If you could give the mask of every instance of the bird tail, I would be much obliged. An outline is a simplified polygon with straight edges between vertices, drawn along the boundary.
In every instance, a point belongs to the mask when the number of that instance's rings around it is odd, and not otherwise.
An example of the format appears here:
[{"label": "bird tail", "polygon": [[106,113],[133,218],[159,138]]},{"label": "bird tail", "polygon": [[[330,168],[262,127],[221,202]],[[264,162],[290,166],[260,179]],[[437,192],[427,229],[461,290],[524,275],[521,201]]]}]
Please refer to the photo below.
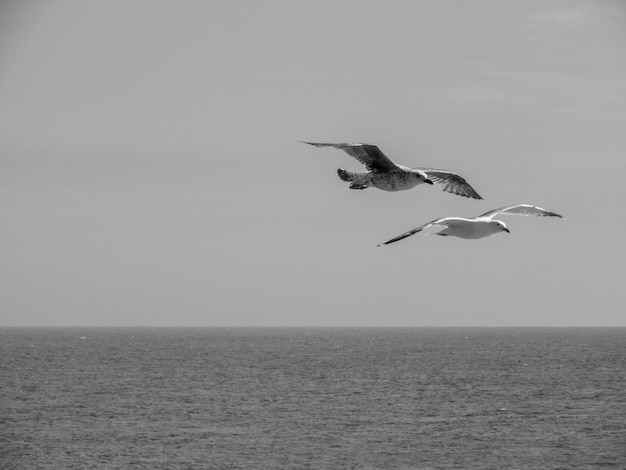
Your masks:
[{"label": "bird tail", "polygon": [[364,189],[369,186],[364,179],[365,174],[354,173],[340,168],[337,171],[339,178],[344,181],[351,183],[350,189]]},{"label": "bird tail", "polygon": [[348,182],[353,182],[355,174],[346,170],[340,168],[340,169],[337,170],[338,175],[341,180]]}]

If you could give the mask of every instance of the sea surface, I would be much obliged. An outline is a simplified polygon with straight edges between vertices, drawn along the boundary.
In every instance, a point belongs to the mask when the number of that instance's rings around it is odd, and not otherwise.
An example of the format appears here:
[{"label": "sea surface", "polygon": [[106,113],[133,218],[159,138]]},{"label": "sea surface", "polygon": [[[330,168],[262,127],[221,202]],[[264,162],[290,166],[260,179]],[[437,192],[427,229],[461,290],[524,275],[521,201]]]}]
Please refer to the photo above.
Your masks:
[{"label": "sea surface", "polygon": [[591,469],[626,468],[626,328],[401,328],[252,328],[0,328],[0,469]]}]

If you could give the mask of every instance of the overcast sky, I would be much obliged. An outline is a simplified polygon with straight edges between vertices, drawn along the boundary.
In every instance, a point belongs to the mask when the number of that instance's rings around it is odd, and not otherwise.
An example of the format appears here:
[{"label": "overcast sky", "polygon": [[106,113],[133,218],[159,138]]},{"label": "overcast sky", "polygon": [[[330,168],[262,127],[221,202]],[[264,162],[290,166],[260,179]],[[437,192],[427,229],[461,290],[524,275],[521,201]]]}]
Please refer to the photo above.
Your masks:
[{"label": "overcast sky", "polygon": [[[88,2],[78,1],[2,2],[0,16],[0,325],[347,326],[545,326],[626,325],[626,218],[624,214],[626,158],[626,6],[620,1],[241,1],[122,1]],[[374,143],[399,164],[450,169],[463,175],[485,199],[480,201],[465,199],[425,185],[406,192],[354,191],[336,177],[336,168],[362,171],[361,164],[338,150],[308,147],[298,140],[329,142],[360,141]],[[564,215],[567,220],[512,216],[502,217],[512,231],[479,240],[417,235],[379,249],[375,245],[431,219],[446,216],[474,217],[490,209],[517,203],[532,203]]]}]

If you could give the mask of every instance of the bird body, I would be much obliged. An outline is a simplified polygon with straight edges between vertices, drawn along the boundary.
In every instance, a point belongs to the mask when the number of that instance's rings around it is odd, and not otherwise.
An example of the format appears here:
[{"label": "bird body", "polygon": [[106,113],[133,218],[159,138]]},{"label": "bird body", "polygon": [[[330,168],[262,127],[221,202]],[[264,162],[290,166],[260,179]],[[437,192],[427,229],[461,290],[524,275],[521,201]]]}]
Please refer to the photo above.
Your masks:
[{"label": "bird body", "polygon": [[504,229],[499,221],[481,220],[470,219],[454,217],[448,217],[450,218],[440,219],[431,225],[436,226],[443,226],[443,229],[435,234],[445,236],[454,236],[465,239],[479,239],[503,231],[509,231],[504,226]]},{"label": "bird body", "polygon": [[466,180],[454,172],[429,168],[411,168],[397,164],[390,160],[376,145],[359,143],[324,143],[302,142],[317,147],[331,147],[342,150],[366,166],[368,173],[357,173],[338,168],[338,175],[344,181],[350,182],[350,189],[364,189],[368,187],[373,187],[386,191],[399,191],[408,190],[425,183],[432,185],[435,182],[443,185],[443,190],[460,196],[477,199],[483,199]]},{"label": "bird body", "polygon": [[422,225],[391,239],[379,245],[388,244],[401,240],[433,226],[443,227],[440,231],[436,232],[437,235],[446,236],[453,236],[465,239],[480,239],[497,233],[504,232],[510,233],[510,231],[504,222],[495,219],[495,215],[529,215],[547,217],[554,217],[563,218],[559,214],[528,204],[518,204],[495,209],[487,212],[475,218],[471,218],[449,217],[437,219]]},{"label": "bird body", "polygon": [[381,190],[390,192],[407,190],[411,189],[420,184],[426,183],[432,185],[433,183],[424,173],[405,167],[399,166],[398,170],[394,170],[382,172],[378,171],[373,171],[366,173],[360,173],[352,172],[342,169],[337,170],[339,176],[343,181],[351,182],[350,189],[365,189],[368,187],[374,187]]}]

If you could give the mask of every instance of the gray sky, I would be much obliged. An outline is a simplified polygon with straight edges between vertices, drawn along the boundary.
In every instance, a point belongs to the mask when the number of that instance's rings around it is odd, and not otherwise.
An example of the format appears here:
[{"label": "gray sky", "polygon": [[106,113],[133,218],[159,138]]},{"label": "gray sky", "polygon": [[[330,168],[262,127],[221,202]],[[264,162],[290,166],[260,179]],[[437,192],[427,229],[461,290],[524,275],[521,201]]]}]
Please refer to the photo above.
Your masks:
[{"label": "gray sky", "polygon": [[[237,326],[626,325],[624,175],[626,164],[626,7],[619,1],[288,1],[142,1],[73,1],[3,2],[0,10],[0,325],[232,325]],[[467,200],[424,185],[408,192],[352,191],[336,177],[336,168],[362,171],[361,165],[340,151],[303,146],[298,140],[330,142],[361,141],[374,143],[399,164],[449,169],[463,174],[485,199]],[[439,216],[476,216],[490,209],[514,203],[531,203],[563,214],[567,220],[503,216],[512,232],[478,240],[417,236],[377,249],[376,244]]]}]

